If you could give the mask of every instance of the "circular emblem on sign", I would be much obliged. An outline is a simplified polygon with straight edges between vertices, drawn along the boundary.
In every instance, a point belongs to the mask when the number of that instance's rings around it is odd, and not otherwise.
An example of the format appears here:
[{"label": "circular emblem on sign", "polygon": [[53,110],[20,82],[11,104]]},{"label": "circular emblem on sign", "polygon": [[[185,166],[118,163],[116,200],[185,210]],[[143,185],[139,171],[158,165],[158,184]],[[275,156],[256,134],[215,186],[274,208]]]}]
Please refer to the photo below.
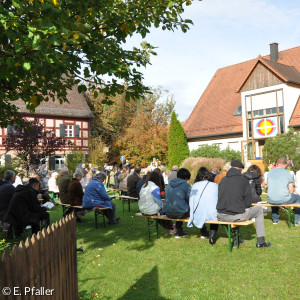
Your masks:
[{"label": "circular emblem on sign", "polygon": [[257,133],[262,136],[266,136],[270,135],[275,131],[276,127],[276,125],[274,121],[270,119],[264,119],[257,123],[256,129]]}]

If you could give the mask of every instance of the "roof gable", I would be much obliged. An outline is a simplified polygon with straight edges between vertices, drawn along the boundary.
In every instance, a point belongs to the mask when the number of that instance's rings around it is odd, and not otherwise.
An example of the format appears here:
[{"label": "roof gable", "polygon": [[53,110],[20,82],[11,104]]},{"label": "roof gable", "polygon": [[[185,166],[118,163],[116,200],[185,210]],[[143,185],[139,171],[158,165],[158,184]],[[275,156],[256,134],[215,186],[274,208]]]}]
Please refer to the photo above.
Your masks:
[{"label": "roof gable", "polygon": [[[242,116],[233,117],[237,107],[241,105],[241,96],[237,92],[245,81],[250,76],[252,71],[258,63],[258,58],[244,62],[217,70],[186,122],[184,128],[188,138],[202,137],[210,135],[218,135],[231,134],[239,132],[242,133]],[[273,75],[282,81],[287,82],[295,81],[293,76],[298,76],[300,69],[300,46],[279,52],[279,58],[275,66],[270,59],[269,55],[260,58],[261,62],[261,66],[268,69]]]},{"label": "roof gable", "polygon": [[298,71],[294,67],[286,65],[259,57],[256,63],[250,71],[246,78],[236,92],[240,92],[252,90],[279,84],[284,83],[291,83],[295,84],[300,85],[300,75]]}]

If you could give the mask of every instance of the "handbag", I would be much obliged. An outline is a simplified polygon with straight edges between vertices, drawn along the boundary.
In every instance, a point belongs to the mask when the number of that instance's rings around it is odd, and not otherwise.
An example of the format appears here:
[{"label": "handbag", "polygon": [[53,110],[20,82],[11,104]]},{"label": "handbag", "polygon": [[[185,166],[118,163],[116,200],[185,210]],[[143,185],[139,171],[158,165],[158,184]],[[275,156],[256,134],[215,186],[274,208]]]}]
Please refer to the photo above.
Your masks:
[{"label": "handbag", "polygon": [[209,183],[208,181],[204,188],[200,196],[196,207],[193,212],[194,214],[195,212],[196,211],[198,207],[203,193]]}]

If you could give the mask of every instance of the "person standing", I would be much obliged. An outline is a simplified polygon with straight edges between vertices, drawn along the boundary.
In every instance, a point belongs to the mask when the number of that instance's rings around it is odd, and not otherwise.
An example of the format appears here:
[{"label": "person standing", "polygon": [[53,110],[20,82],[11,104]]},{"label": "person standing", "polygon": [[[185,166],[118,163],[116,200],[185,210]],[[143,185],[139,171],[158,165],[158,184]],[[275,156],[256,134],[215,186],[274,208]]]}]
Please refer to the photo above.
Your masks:
[{"label": "person standing", "polygon": [[137,191],[137,183],[141,180],[140,175],[141,171],[141,167],[138,166],[134,168],[134,173],[128,176],[127,182],[128,194],[131,197],[139,198],[139,195]]},{"label": "person standing", "polygon": [[71,180],[71,178],[67,175],[69,175],[69,171],[67,167],[63,167],[61,170],[61,175],[58,182],[58,186],[60,198],[61,203],[65,204],[69,204],[68,195],[68,187]]}]

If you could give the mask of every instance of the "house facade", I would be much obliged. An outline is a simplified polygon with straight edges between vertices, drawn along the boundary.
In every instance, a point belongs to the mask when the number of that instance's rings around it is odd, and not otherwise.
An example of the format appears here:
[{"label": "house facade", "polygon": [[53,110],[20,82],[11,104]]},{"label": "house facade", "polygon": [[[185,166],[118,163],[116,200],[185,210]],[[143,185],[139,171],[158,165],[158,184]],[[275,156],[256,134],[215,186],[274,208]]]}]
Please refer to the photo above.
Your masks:
[{"label": "house facade", "polygon": [[[27,110],[24,101],[18,100],[16,104],[25,119],[29,120],[37,117],[44,126],[46,130],[50,130],[54,131],[57,137],[65,137],[72,142],[77,149],[87,154],[89,149],[89,141],[90,121],[93,115],[88,105],[84,95],[78,92],[76,85],[73,89],[68,91],[67,95],[68,103],[66,102],[60,104],[58,100],[46,102],[42,102],[36,109],[34,115]],[[1,165],[8,165],[11,159],[15,156],[13,149],[6,153],[3,141],[12,131],[14,127],[8,126],[8,128],[0,128],[0,149]],[[64,164],[66,154],[70,153],[71,148],[68,146],[56,152],[49,160],[49,167],[52,169],[60,169]]]},{"label": "house facade", "polygon": [[206,144],[210,145],[217,144],[223,149],[228,147],[242,152],[243,162],[249,161],[260,164],[262,157],[262,150],[266,139],[274,136],[278,133],[286,133],[290,127],[300,130],[300,47],[294,48],[279,52],[277,43],[272,43],[270,47],[270,55],[244,62],[218,70],[207,87],[184,126],[190,150],[194,150]]}]

